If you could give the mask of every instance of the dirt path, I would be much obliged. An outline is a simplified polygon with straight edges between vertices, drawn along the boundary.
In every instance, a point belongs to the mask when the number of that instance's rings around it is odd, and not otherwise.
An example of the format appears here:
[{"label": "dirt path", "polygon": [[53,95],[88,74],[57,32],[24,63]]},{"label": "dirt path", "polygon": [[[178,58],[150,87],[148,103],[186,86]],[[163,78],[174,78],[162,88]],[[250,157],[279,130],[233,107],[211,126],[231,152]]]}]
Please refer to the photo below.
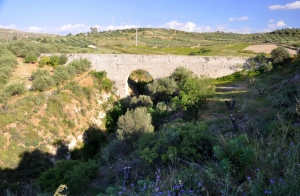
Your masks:
[{"label": "dirt path", "polygon": [[17,67],[13,70],[12,75],[10,78],[9,83],[16,82],[24,82],[26,87],[28,88],[30,87],[32,83],[29,79],[33,71],[37,70],[38,66],[37,67],[37,63],[32,64],[30,63],[24,63],[22,58],[17,58],[18,63]]}]

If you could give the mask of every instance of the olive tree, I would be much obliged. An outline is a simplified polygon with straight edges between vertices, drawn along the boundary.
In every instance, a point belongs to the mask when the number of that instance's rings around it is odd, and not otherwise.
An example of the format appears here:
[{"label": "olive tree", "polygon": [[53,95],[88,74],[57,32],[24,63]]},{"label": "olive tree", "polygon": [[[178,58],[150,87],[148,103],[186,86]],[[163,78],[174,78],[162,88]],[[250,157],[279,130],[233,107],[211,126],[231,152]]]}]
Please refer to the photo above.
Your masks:
[{"label": "olive tree", "polygon": [[173,72],[170,77],[173,78],[176,82],[178,84],[184,81],[186,78],[191,77],[192,77],[193,73],[193,72],[185,67],[181,66],[182,67],[177,67]]},{"label": "olive tree", "polygon": [[207,78],[203,77],[200,78],[196,76],[192,77],[190,77],[186,79],[182,85],[180,85],[180,89],[179,96],[173,98],[173,102],[177,105],[181,106],[185,111],[192,113],[193,116],[196,120],[199,109],[205,109],[207,105],[208,98],[212,97],[213,96],[215,91],[215,87],[211,84],[211,80]]},{"label": "olive tree", "polygon": [[169,100],[176,91],[178,88],[178,87],[174,79],[173,78],[163,77],[165,78],[160,78],[150,83],[146,86],[146,90],[147,94],[149,94],[151,98],[154,102],[163,101]]},{"label": "olive tree", "polygon": [[119,117],[117,124],[118,128],[117,131],[117,135],[118,139],[124,140],[125,139],[135,139],[139,138],[142,134],[147,133],[153,132],[154,131],[154,127],[151,123],[152,119],[151,115],[147,112],[147,109],[143,107],[140,107],[133,110],[129,110],[123,115]]},{"label": "olive tree", "polygon": [[273,59],[274,64],[275,63],[279,63],[284,62],[284,60],[289,58],[290,56],[288,52],[285,48],[281,47],[277,47],[279,48],[276,48],[271,51],[271,55]]}]

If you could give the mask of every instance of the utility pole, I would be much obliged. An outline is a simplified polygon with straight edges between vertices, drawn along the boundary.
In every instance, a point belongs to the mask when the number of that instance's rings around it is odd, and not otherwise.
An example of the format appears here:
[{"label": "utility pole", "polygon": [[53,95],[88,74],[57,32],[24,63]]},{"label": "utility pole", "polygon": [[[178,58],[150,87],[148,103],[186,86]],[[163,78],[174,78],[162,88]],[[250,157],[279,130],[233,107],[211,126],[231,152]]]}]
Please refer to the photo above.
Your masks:
[{"label": "utility pole", "polygon": [[136,46],[138,45],[138,41],[137,30],[137,26],[136,28]]}]

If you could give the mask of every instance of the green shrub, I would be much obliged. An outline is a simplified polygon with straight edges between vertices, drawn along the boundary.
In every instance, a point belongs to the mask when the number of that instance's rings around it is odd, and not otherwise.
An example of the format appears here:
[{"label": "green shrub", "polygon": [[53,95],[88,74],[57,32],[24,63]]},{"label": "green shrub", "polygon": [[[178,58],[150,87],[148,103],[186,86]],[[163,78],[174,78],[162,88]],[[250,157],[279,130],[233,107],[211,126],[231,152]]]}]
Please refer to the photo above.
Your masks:
[{"label": "green shrub", "polygon": [[273,60],[274,63],[280,63],[285,62],[283,61],[287,59],[290,58],[290,56],[288,52],[285,48],[281,47],[280,47],[273,49],[271,52],[271,53]]},{"label": "green shrub", "polygon": [[70,79],[70,76],[66,68],[64,67],[58,67],[55,71],[53,75],[51,76],[54,81],[56,84],[60,84]]},{"label": "green shrub", "polygon": [[3,89],[3,94],[6,96],[8,96],[21,95],[25,93],[25,84],[24,82],[22,83],[14,83],[10,84]]},{"label": "green shrub", "polygon": [[142,136],[138,141],[137,145],[139,154],[143,160],[150,164],[153,163],[157,163],[161,162],[166,163],[172,163],[177,158],[179,158],[191,162],[195,162],[202,161],[209,158],[212,158],[213,152],[213,146],[217,143],[212,134],[208,132],[208,128],[206,124],[181,123],[180,121],[167,125],[163,130],[150,134],[146,134]]},{"label": "green shrub", "polygon": [[151,99],[155,102],[162,101],[168,101],[172,96],[178,88],[178,87],[174,79],[173,78],[163,77],[165,78],[160,78],[150,83],[146,86],[146,91],[149,96],[150,94]]},{"label": "green shrub", "polygon": [[131,110],[127,111],[124,115],[120,116],[117,123],[118,127],[117,133],[117,137],[122,140],[126,139],[129,140],[134,140],[138,138],[143,134],[146,133],[150,133],[154,131],[154,128],[151,123],[151,115],[147,112],[146,108],[136,108],[135,110]]},{"label": "green shrub", "polygon": [[87,59],[86,58],[84,59],[74,60],[67,65],[70,66],[74,66],[76,70],[76,73],[79,74],[89,70],[91,67],[91,62]]},{"label": "green shrub", "polygon": [[60,65],[63,65],[67,63],[68,59],[68,57],[64,54],[63,53],[60,57]]},{"label": "green shrub", "polygon": [[173,72],[170,77],[174,79],[176,82],[178,84],[182,82],[187,78],[192,76],[193,74],[193,72],[185,67],[181,66],[182,67],[177,67]]},{"label": "green shrub", "polygon": [[54,84],[54,82],[52,78],[47,76],[42,76],[35,79],[34,80],[32,84],[32,90],[37,91],[45,91],[50,89]]},{"label": "green shrub", "polygon": [[38,69],[37,70],[33,72],[31,76],[31,80],[33,80],[37,79],[41,77],[50,77],[50,72],[48,70]]},{"label": "green shrub", "polygon": [[50,64],[50,58],[48,56],[45,56],[41,57],[41,58],[39,62],[39,66],[42,67],[46,65]]},{"label": "green shrub", "polygon": [[222,170],[226,173],[235,171],[235,179],[239,180],[243,178],[248,170],[251,166],[252,161],[254,160],[253,158],[254,152],[249,145],[247,145],[248,141],[248,137],[244,134],[242,134],[237,138],[233,139],[228,142],[225,143],[221,146],[214,146],[213,149],[215,157],[220,161],[220,166]]},{"label": "green shrub", "polygon": [[52,192],[52,193],[56,190],[58,186],[62,184],[66,184],[68,188],[69,193],[72,195],[80,195],[86,192],[87,187],[93,178],[97,175],[98,165],[93,161],[84,162],[73,160],[62,160],[58,161],[54,167],[49,169],[40,175],[35,184],[40,188],[42,192],[46,193]]},{"label": "green shrub", "polygon": [[153,103],[150,96],[145,95],[141,95],[137,98],[136,96],[131,98],[130,103],[130,108],[133,109],[139,107],[152,107],[153,105]]},{"label": "green shrub", "polygon": [[49,63],[53,68],[57,68],[60,64],[60,57],[55,55],[50,57],[50,62]]},{"label": "green shrub", "polygon": [[31,52],[29,52],[26,56],[24,60],[25,60],[25,63],[33,63],[37,61],[37,56]]}]

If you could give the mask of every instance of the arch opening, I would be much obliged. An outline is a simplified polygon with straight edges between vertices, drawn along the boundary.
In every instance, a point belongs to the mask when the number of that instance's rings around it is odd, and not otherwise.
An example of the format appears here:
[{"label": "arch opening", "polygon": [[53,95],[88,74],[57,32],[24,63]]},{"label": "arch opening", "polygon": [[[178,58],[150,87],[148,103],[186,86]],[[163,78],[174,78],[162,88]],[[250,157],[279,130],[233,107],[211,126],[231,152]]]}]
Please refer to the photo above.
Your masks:
[{"label": "arch opening", "polygon": [[145,88],[147,84],[152,82],[153,81],[153,77],[150,74],[150,73],[142,69],[138,69],[131,72],[127,80],[128,88],[127,86],[128,90],[127,91],[129,96],[137,96],[145,94]]}]

